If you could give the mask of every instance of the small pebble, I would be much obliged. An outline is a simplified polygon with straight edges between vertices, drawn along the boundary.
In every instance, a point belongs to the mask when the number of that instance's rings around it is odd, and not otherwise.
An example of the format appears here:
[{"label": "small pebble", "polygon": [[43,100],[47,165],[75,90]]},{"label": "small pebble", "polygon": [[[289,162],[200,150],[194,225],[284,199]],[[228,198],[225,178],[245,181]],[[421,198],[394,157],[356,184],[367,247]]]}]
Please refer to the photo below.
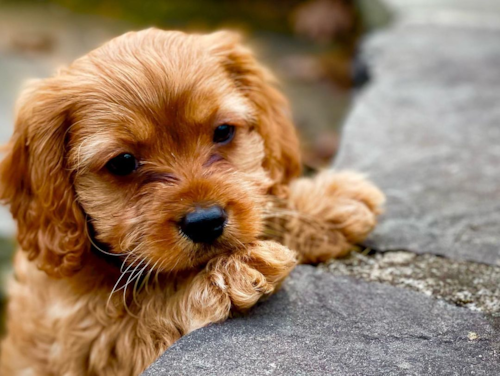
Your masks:
[{"label": "small pebble", "polygon": [[468,335],[468,339],[471,341],[477,340],[479,337],[477,333],[473,332],[469,332]]}]

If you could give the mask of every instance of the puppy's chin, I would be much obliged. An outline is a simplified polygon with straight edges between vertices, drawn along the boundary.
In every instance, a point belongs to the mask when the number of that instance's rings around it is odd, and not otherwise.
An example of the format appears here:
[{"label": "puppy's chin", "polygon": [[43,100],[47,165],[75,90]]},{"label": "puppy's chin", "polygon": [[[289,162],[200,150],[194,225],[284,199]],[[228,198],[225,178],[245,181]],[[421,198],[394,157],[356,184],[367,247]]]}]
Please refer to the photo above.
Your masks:
[{"label": "puppy's chin", "polygon": [[169,257],[163,258],[167,260],[161,267],[161,272],[174,272],[187,271],[200,268],[207,264],[212,259],[223,254],[230,254],[244,249],[246,245],[238,241],[231,241],[227,239],[219,239],[210,244],[189,244],[191,245],[181,247],[181,254],[179,254],[179,258],[172,263]]}]

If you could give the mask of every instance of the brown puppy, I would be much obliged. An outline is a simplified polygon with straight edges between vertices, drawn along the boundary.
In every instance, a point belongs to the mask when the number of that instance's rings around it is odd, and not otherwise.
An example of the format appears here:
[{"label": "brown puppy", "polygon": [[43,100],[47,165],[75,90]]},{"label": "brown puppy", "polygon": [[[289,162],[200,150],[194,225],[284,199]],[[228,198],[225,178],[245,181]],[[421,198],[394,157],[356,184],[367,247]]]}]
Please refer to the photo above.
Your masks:
[{"label": "brown puppy", "polygon": [[316,262],[347,252],[354,242],[362,241],[373,227],[383,195],[369,183],[354,174],[321,173],[315,180],[300,179],[287,186],[300,172],[299,148],[286,100],[272,85],[272,78],[232,33],[222,32],[206,35],[189,35],[152,29],[123,35],[78,60],[51,78],[36,82],[22,95],[9,151],[0,167],[0,198],[9,205],[18,225],[19,250],[15,256],[14,275],[9,285],[8,334],[2,344],[0,371],[1,375],[137,375],[177,339],[195,329],[227,318],[232,310],[244,310],[255,304],[260,297],[272,293],[295,266],[298,254],[301,261]]}]

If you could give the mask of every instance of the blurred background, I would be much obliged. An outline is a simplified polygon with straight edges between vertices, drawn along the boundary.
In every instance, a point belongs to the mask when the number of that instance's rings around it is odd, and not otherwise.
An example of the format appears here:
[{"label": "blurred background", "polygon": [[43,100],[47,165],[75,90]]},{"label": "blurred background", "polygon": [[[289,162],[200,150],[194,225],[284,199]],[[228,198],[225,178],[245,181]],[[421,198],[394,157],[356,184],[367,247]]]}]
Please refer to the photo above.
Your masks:
[{"label": "blurred background", "polygon": [[[25,79],[49,76],[60,66],[68,63],[123,32],[154,26],[161,28],[198,32],[207,32],[223,28],[237,30],[243,33],[261,61],[268,65],[276,74],[282,84],[282,89],[290,100],[295,119],[301,138],[306,172],[328,165],[337,150],[340,126],[349,106],[353,93],[369,80],[369,70],[356,53],[364,35],[388,23],[391,17],[378,0],[142,0],[0,0],[0,144],[6,143],[12,133],[14,104]],[[10,267],[14,246],[14,226],[6,209],[0,210],[0,312],[3,312],[5,298],[3,290]],[[0,316],[0,334],[3,321]]]}]

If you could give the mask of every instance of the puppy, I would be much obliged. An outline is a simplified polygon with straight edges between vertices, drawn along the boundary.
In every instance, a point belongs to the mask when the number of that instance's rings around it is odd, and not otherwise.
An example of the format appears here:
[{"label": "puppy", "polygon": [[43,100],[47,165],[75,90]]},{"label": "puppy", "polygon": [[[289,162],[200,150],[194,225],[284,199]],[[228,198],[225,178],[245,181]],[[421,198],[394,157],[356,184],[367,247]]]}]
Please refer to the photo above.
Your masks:
[{"label": "puppy", "polygon": [[298,144],[286,100],[274,87],[272,77],[238,41],[237,35],[225,31],[207,35],[194,35],[151,29],[118,37],[58,72],[55,76],[32,84],[23,94],[18,104],[15,128],[8,151],[0,166],[0,197],[17,221],[19,249],[14,259],[14,275],[9,285],[8,333],[2,344],[0,370],[1,375],[138,375],[178,338],[200,327],[226,319],[234,311],[244,311],[275,290],[298,262],[317,262],[349,252],[353,243],[363,240],[372,229],[384,196],[366,180],[352,173],[323,173],[314,179],[299,179],[300,163]]}]

